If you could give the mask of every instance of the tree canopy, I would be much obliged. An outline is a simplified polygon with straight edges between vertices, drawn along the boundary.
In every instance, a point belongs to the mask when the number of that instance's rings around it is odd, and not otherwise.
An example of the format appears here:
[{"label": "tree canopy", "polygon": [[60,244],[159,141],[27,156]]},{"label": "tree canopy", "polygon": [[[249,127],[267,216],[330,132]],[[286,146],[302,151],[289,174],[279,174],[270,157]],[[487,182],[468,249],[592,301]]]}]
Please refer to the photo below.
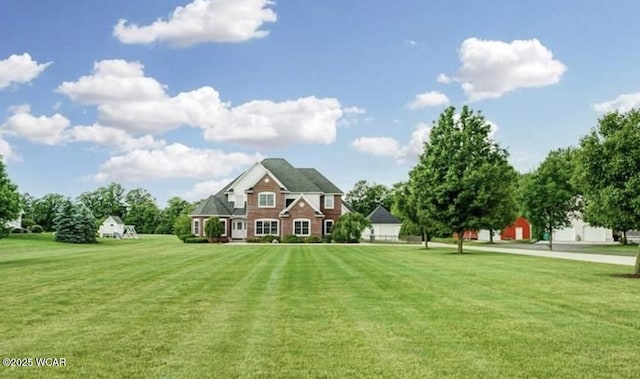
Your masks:
[{"label": "tree canopy", "polygon": [[522,180],[518,196],[524,214],[533,226],[548,233],[549,237],[549,249],[553,249],[553,231],[570,225],[572,219],[580,208],[579,195],[577,190],[572,183],[572,177],[574,173],[575,155],[575,149],[559,149],[550,152],[546,158],[533,173],[525,176]]},{"label": "tree canopy", "polygon": [[[626,232],[640,227],[640,110],[634,109],[624,113],[616,112],[608,113],[599,120],[598,125],[590,134],[582,138],[580,142],[580,149],[577,159],[576,182],[583,192],[585,203],[585,217],[591,225],[602,226],[624,232],[623,240],[626,244]],[[640,250],[636,262],[636,273],[640,273]]]},{"label": "tree canopy", "polygon": [[341,216],[333,226],[331,230],[331,234],[334,241],[339,242],[359,242],[363,231],[367,227],[371,227],[371,223],[366,217],[359,213],[355,212],[350,212]]},{"label": "tree canopy", "polygon": [[[459,236],[463,235],[465,230],[478,230],[503,202],[504,186],[510,188],[511,184],[504,178],[509,166],[507,160],[508,154],[491,137],[491,126],[480,113],[464,106],[458,116],[454,107],[448,107],[433,126],[429,138],[416,166],[410,171],[410,184],[415,195],[415,203],[422,223],[427,222],[439,230],[453,232]],[[458,239],[458,252],[463,253],[462,237]]]},{"label": "tree canopy", "polygon": [[362,214],[363,215],[369,215],[380,204],[388,210],[390,210],[393,203],[392,190],[383,184],[370,183],[365,180],[360,180],[354,184],[354,188],[346,194],[346,200],[354,211]]},{"label": "tree canopy", "polygon": [[21,207],[20,194],[17,189],[17,186],[11,182],[6,171],[2,156],[0,154],[0,238],[7,233],[5,226],[7,223],[17,219],[21,211]]}]

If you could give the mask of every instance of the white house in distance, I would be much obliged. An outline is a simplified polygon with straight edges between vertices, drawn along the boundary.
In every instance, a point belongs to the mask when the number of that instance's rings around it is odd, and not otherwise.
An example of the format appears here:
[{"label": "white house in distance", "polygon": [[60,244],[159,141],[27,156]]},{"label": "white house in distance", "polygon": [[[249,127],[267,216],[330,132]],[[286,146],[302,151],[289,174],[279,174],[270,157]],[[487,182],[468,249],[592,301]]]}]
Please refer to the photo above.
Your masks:
[{"label": "white house in distance", "polygon": [[386,209],[380,205],[366,217],[371,221],[372,227],[364,230],[362,236],[365,240],[376,241],[398,241],[401,227],[401,222]]},{"label": "white house in distance", "polygon": [[17,219],[7,222],[6,227],[13,230],[14,229],[20,229],[22,225],[22,212],[21,212]]},{"label": "white house in distance", "polygon": [[576,242],[580,241],[585,242],[613,242],[613,233],[612,229],[591,226],[591,225],[583,220],[579,216],[573,219],[571,226],[563,229],[555,230],[553,233],[553,238],[554,242]]},{"label": "white house in distance", "polygon": [[109,216],[101,225],[98,230],[100,237],[112,237],[123,236],[125,232],[125,225],[121,218],[117,216]]}]

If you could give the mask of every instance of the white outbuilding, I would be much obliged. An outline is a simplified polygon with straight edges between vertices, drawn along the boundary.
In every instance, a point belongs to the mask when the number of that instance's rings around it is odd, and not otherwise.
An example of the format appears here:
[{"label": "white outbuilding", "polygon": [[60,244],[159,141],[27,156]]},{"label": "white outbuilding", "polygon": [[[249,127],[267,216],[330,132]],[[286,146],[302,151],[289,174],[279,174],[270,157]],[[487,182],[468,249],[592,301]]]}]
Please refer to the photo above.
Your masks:
[{"label": "white outbuilding", "polygon": [[394,216],[386,209],[380,205],[367,216],[373,227],[364,230],[362,236],[363,239],[373,242],[378,241],[398,241],[402,222]]},{"label": "white outbuilding", "polygon": [[117,216],[109,216],[101,225],[98,230],[100,237],[122,238],[125,232],[125,225],[121,218]]}]

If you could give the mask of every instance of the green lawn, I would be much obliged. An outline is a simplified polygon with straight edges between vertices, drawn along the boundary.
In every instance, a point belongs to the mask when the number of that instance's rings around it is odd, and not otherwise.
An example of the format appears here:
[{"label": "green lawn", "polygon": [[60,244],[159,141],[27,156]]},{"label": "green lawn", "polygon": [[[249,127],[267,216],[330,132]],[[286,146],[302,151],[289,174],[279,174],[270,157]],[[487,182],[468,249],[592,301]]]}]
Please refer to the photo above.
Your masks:
[{"label": "green lawn", "polygon": [[631,244],[625,245],[619,244],[621,245],[596,245],[586,246],[583,252],[588,253],[611,255],[636,256],[638,253],[638,244]]},{"label": "green lawn", "polygon": [[23,235],[0,240],[0,275],[3,290],[0,305],[0,357],[66,357],[66,368],[0,367],[0,377],[129,377],[177,378],[182,377],[331,377],[387,377],[410,378],[445,377],[476,378],[559,377],[637,378],[640,358],[640,280],[614,278],[610,274],[630,272],[628,267],[489,253],[453,254],[447,249],[424,250],[417,246],[261,245],[182,244],[174,237],[149,237],[138,240],[112,241],[89,246],[67,245]]}]

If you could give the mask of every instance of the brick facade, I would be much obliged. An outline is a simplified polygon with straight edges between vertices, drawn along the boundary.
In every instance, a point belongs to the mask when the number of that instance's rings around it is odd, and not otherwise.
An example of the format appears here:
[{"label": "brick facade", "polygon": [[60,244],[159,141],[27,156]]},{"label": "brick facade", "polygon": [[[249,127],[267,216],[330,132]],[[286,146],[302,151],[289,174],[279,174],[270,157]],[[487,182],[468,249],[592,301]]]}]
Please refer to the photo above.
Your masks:
[{"label": "brick facade", "polygon": [[310,235],[318,236],[322,236],[322,226],[324,217],[317,217],[313,208],[303,198],[294,203],[288,214],[288,217],[282,217],[281,221],[283,236],[291,235],[294,234],[294,219],[308,219],[310,222]]},{"label": "brick facade", "polygon": [[[251,237],[255,236],[255,220],[260,219],[281,219],[279,214],[285,207],[285,195],[282,191],[276,180],[266,173],[254,186],[252,192],[247,194],[247,206],[246,210],[247,214],[247,237]],[[275,193],[275,208],[262,208],[258,206],[258,197],[260,192],[271,192]],[[282,226],[280,225],[280,235]]]}]

